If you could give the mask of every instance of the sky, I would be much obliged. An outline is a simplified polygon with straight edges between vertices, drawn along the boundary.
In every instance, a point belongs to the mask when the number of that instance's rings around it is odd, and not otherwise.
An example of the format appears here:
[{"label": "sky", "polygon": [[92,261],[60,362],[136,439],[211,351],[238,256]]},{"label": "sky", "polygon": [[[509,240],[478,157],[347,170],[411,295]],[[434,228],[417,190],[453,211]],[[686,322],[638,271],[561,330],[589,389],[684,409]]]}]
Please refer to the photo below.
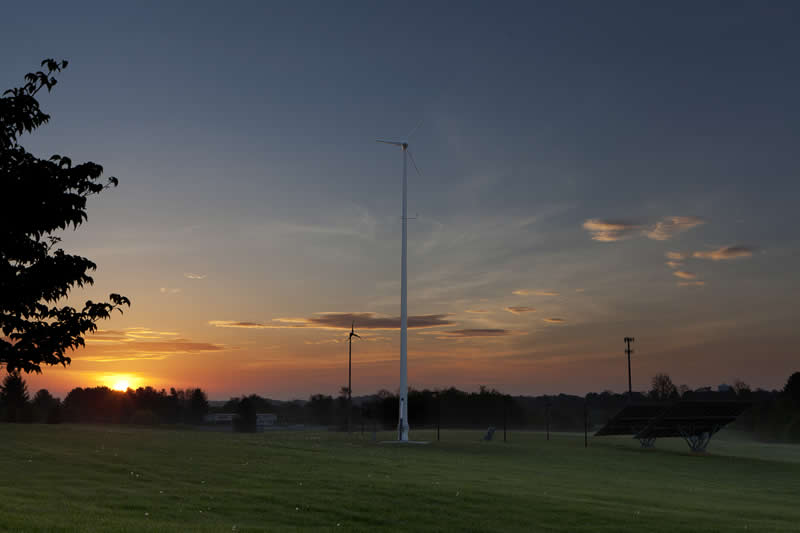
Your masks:
[{"label": "sky", "polygon": [[73,305],[118,292],[132,299],[132,308],[106,322],[72,357],[72,365],[27,377],[31,391],[44,387],[62,397],[75,386],[203,387],[213,400],[252,393],[279,399],[305,398],[314,393],[336,394],[347,382],[347,335],[352,319],[361,338],[353,343],[353,395],[398,389],[402,152],[374,139],[403,139],[421,122],[409,143],[421,175],[409,173],[409,362],[409,385],[418,388],[489,386],[513,394],[548,394],[627,389],[624,337],[633,336],[633,389],[646,391],[655,372],[694,388],[742,379],[754,387],[780,388],[800,365],[795,308],[800,290],[797,139],[800,120],[798,6],[790,2],[674,2],[658,6],[639,2],[409,3],[265,3],[259,2],[15,3],[4,6],[0,26],[0,88],[14,87],[46,57],[70,60],[53,92],[39,98],[52,120],[21,143],[42,158],[55,153],[98,163],[121,184],[89,200],[87,224],[62,234],[64,250],[87,256],[97,264],[94,286],[72,292]]}]

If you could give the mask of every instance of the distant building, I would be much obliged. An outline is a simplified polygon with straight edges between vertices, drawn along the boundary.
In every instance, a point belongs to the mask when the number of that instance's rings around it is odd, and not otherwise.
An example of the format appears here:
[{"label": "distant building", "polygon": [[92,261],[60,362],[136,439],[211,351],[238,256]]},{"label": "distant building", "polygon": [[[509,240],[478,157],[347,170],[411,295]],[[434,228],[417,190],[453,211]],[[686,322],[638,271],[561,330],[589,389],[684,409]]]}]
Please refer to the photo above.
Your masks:
[{"label": "distant building", "polygon": [[210,413],[205,416],[204,422],[208,424],[232,424],[233,419],[235,415],[232,413]]},{"label": "distant building", "polygon": [[[223,425],[231,425],[235,416],[237,416],[233,413],[210,413],[204,419],[205,424]],[[277,415],[270,413],[258,413],[256,424],[258,429],[263,429],[267,427],[275,425],[277,422]]]},{"label": "distant building", "polygon": [[261,429],[266,427],[275,425],[277,421],[277,415],[270,413],[258,413],[257,416],[257,428]]}]

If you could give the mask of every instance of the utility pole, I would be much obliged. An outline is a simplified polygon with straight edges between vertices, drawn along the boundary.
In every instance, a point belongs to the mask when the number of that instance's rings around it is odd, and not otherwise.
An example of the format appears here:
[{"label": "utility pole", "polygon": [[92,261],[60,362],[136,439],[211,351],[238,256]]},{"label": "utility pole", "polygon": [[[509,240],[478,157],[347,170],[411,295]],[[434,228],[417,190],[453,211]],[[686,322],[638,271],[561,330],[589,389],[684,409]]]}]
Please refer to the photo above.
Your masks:
[{"label": "utility pole", "polygon": [[351,431],[352,397],[352,385],[351,381],[352,375],[352,341],[353,337],[360,338],[360,336],[354,333],[354,320],[351,325],[351,331],[348,338],[349,344],[348,371],[348,395],[347,430],[349,434]]},{"label": "utility pole", "polygon": [[631,402],[632,400],[632,391],[631,368],[631,358],[630,358],[632,351],[630,347],[631,343],[635,340],[633,337],[625,337],[624,342],[628,345],[625,351],[627,355],[628,369],[629,393],[628,397],[628,401]]}]

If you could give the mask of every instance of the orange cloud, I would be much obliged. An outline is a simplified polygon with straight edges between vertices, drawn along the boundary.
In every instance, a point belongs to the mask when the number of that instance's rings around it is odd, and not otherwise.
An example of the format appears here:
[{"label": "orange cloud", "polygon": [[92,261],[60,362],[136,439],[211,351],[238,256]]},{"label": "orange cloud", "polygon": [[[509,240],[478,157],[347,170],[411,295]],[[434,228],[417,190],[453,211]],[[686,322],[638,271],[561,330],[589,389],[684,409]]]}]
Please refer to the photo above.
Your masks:
[{"label": "orange cloud", "polygon": [[206,278],[208,276],[204,274],[199,274],[188,272],[183,275],[188,279],[198,280],[202,280]]},{"label": "orange cloud", "polygon": [[487,310],[482,310],[478,309],[480,310],[468,310],[464,311],[467,313],[476,314],[484,314],[490,312]]},{"label": "orange cloud", "polygon": [[[357,329],[391,330],[400,328],[400,318],[379,316],[375,313],[352,313],[331,312],[327,313],[317,313],[313,316],[308,318],[279,318],[273,319],[274,324],[217,320],[208,322],[214,327],[236,328],[269,329],[305,328],[320,329],[342,329],[349,330],[354,321]],[[417,329],[453,325],[451,320],[446,319],[447,314],[431,314],[408,316],[407,327],[410,329]]]},{"label": "orange cloud", "polygon": [[669,216],[661,219],[654,224],[648,225],[635,224],[630,222],[595,219],[587,219],[583,224],[583,228],[590,232],[593,240],[601,242],[614,242],[630,238],[639,233],[653,240],[667,240],[678,234],[705,223],[702,218],[691,216]]},{"label": "orange cloud", "polygon": [[545,296],[558,296],[560,293],[554,291],[519,289],[512,292],[513,295],[526,296],[530,295]]},{"label": "orange cloud", "polygon": [[679,270],[673,271],[673,275],[682,279],[695,279],[696,277],[697,276],[693,273]]},{"label": "orange cloud", "polygon": [[272,329],[278,327],[259,323],[252,322],[238,321],[217,320],[213,320],[208,322],[208,324],[216,327],[231,328],[242,328],[249,329],[247,328],[258,329]]},{"label": "orange cloud", "polygon": [[675,261],[681,261],[685,260],[688,256],[688,254],[683,253],[679,252],[675,252],[669,251],[670,252],[666,252],[665,256],[669,259]]},{"label": "orange cloud", "polygon": [[590,232],[593,240],[600,242],[613,242],[629,238],[641,227],[638,225],[623,221],[613,221],[597,219],[588,219],[583,224],[583,228]]},{"label": "orange cloud", "polygon": [[691,216],[672,216],[664,218],[658,222],[650,229],[645,231],[645,235],[652,240],[667,240],[678,234],[705,223],[702,218]]},{"label": "orange cloud", "polygon": [[178,333],[168,332],[160,332],[145,328],[130,328],[126,330],[100,330],[86,338],[86,348],[76,352],[75,359],[97,362],[108,362],[138,360],[160,360],[175,355],[214,352],[230,349],[224,345],[193,341],[188,339],[176,337]]},{"label": "orange cloud", "polygon": [[522,306],[510,306],[503,308],[507,311],[514,314],[520,314],[532,312],[536,312],[536,309],[530,307]]},{"label": "orange cloud", "polygon": [[678,282],[678,286],[686,287],[691,286],[704,286],[706,282],[702,281],[685,281],[681,282]]},{"label": "orange cloud", "polygon": [[667,261],[665,264],[670,268],[675,269],[680,267],[683,266],[683,263],[676,261]]},{"label": "orange cloud", "polygon": [[551,324],[562,324],[566,323],[566,320],[561,318],[545,318],[544,321]]},{"label": "orange cloud", "polygon": [[440,336],[436,338],[470,338],[493,337],[498,337],[516,335],[522,335],[526,334],[525,332],[503,329],[490,329],[467,329],[444,331],[433,333]]},{"label": "orange cloud", "polygon": [[753,253],[754,249],[747,246],[726,246],[710,251],[698,251],[693,253],[691,257],[705,259],[710,259],[715,261],[751,257]]}]

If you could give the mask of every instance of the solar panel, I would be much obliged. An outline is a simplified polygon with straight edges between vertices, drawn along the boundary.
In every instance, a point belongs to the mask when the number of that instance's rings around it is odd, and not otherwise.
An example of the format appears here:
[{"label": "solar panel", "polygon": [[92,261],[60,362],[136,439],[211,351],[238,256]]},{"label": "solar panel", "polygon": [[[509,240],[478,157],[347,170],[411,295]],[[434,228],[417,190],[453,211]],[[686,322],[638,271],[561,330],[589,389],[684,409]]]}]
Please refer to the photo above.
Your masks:
[{"label": "solar panel", "polygon": [[645,428],[656,417],[662,412],[669,407],[669,403],[643,403],[639,404],[630,404],[626,406],[606,423],[606,425],[596,432],[594,436],[627,435],[635,435]]},{"label": "solar panel", "polygon": [[645,428],[636,434],[636,438],[685,437],[689,435],[700,435],[706,433],[712,435],[734,420],[752,405],[748,402],[714,401],[681,401],[672,405],[650,421]]},{"label": "solar panel", "polygon": [[732,422],[752,405],[748,402],[730,401],[702,401],[682,400],[677,402],[667,403],[635,404],[626,406],[595,434],[595,436],[622,435],[630,435],[639,440],[643,447],[652,447],[657,438],[672,437],[683,437],[693,451],[704,452],[712,436],[726,425]]}]

